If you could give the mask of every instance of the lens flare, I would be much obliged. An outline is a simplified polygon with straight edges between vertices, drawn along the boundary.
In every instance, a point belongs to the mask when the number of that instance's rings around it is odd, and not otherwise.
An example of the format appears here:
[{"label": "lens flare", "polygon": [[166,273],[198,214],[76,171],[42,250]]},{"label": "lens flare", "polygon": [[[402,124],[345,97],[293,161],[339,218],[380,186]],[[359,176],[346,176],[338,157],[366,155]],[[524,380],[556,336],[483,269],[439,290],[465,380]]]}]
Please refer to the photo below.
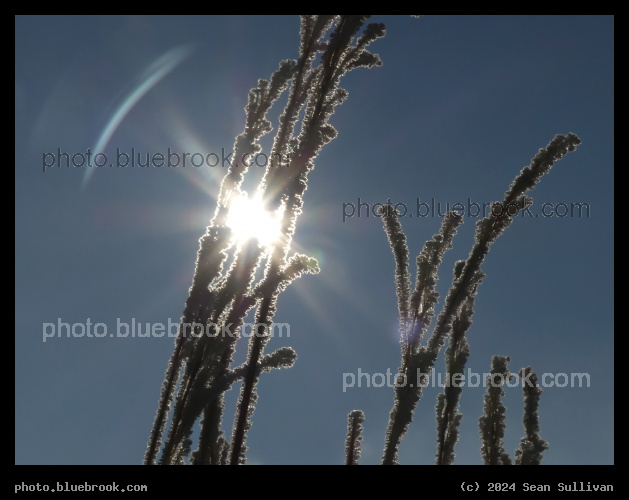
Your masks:
[{"label": "lens flare", "polygon": [[[139,82],[118,107],[109,120],[98,140],[92,152],[94,156],[103,153],[109,141],[120,124],[129,112],[142,97],[149,91],[192,53],[193,48],[189,45],[183,45],[172,49],[153,62],[145,71],[140,78]],[[85,171],[81,186],[81,190],[85,189],[95,169],[88,167]]]}]

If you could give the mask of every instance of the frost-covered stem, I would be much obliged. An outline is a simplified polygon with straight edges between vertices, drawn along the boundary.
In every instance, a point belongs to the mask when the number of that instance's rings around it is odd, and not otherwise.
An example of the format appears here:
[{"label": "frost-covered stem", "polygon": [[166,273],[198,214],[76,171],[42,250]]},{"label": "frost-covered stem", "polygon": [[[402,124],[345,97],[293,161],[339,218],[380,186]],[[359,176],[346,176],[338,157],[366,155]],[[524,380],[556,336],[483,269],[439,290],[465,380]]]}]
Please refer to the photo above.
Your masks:
[{"label": "frost-covered stem", "polygon": [[[385,227],[396,261],[396,280],[402,331],[401,347],[402,363],[399,371],[403,374],[402,385],[395,388],[395,397],[386,434],[382,464],[387,465],[397,464],[397,449],[412,420],[412,414],[422,394],[422,380],[418,380],[418,372],[427,374],[432,366],[428,364],[424,348],[419,348],[421,337],[431,321],[438,296],[436,289],[438,268],[446,251],[452,247],[452,240],[463,219],[454,212],[448,212],[444,218],[439,234],[434,235],[433,240],[427,242],[417,258],[417,269],[416,286],[409,303],[407,279],[398,280],[398,268],[404,268],[403,264],[406,260],[404,251],[405,241],[400,223],[394,224],[383,217]],[[386,205],[381,212],[386,216],[388,212],[395,216],[393,207]],[[412,322],[403,321],[412,312]],[[400,301],[407,304],[400,307]]]},{"label": "frost-covered stem", "polygon": [[362,432],[363,429],[362,424],[365,420],[364,412],[360,410],[353,410],[348,417],[348,430],[346,442],[346,460],[345,465],[358,465],[358,460],[360,457],[361,452]]},{"label": "frost-covered stem", "polygon": [[[227,443],[220,430],[224,391],[237,380],[244,378],[238,413],[235,422],[230,461],[234,463],[244,462],[245,439],[256,398],[255,386],[260,371],[291,366],[296,356],[293,350],[262,357],[274,313],[277,296],[292,280],[304,273],[317,273],[317,262],[299,254],[287,259],[297,217],[301,212],[308,173],[314,166],[313,161],[322,147],[337,135],[328,121],[336,106],[345,99],[347,92],[337,86],[343,73],[358,67],[370,67],[381,64],[379,57],[365,50],[370,43],[384,35],[384,25],[369,25],[352,48],[354,36],[368,16],[302,16],[300,56],[298,61],[284,60],[269,80],[258,80],[258,87],[249,91],[244,132],[236,138],[233,151],[234,158],[221,184],[215,215],[200,242],[193,281],[181,321],[179,335],[167,370],[156,417],[150,437],[144,463],[155,464],[165,426],[177,386],[179,386],[167,440],[162,449],[161,464],[183,463],[190,450],[192,427],[203,411],[204,415],[199,448],[192,456],[193,463],[227,463]],[[258,189],[269,206],[282,209],[281,236],[270,254],[264,278],[253,288],[255,273],[260,263],[260,248],[234,246],[227,222],[231,199],[238,193],[248,167],[244,157],[260,151],[259,139],[273,129],[266,116],[273,103],[292,81],[291,89],[272,151],[277,154],[291,153],[290,169],[268,168]],[[247,365],[230,371],[236,336],[229,339],[191,337],[190,323],[217,329],[233,323],[240,328],[248,311],[258,301],[257,324],[266,329],[251,339]],[[227,259],[230,246],[236,254],[231,269],[223,275],[223,266]],[[299,137],[294,137],[297,118],[305,105],[305,110]],[[327,42],[322,39],[335,19],[339,22]],[[322,53],[321,62],[312,69],[318,51]]]},{"label": "frost-covered stem", "polygon": [[155,464],[159,450],[167,418],[180,374],[183,358],[182,351],[187,342],[190,342],[190,324],[197,322],[204,323],[212,306],[212,295],[208,287],[211,281],[219,275],[222,264],[227,256],[224,251],[227,247],[229,235],[225,228],[219,229],[209,226],[205,235],[201,238],[193,280],[178,330],[178,336],[175,341],[175,348],[168,365],[154,424],[150,436],[144,460],[144,465],[151,465]]},{"label": "frost-covered stem", "polygon": [[224,404],[223,395],[222,393],[215,398],[205,407],[198,449],[195,456],[194,465],[219,465],[221,458],[220,454],[222,450],[217,445],[222,442],[220,440],[221,434],[220,429],[220,425]]},{"label": "frost-covered stem", "polygon": [[555,161],[560,159],[569,152],[574,151],[581,141],[575,134],[569,133],[565,135],[556,135],[546,147],[541,149],[532,160],[530,165],[524,168],[512,183],[502,202],[492,204],[491,214],[477,223],[476,242],[462,270],[460,278],[456,279],[446,298],[445,306],[437,320],[437,324],[427,345],[427,349],[434,363],[447,335],[450,331],[453,319],[460,309],[470,289],[475,286],[475,275],[479,270],[493,243],[504,230],[509,226],[518,210],[525,208],[532,203],[532,199],[523,194],[534,188],[544,174],[549,172]]},{"label": "frost-covered stem", "polygon": [[521,370],[519,374],[523,381],[524,408],[523,419],[523,423],[525,430],[525,436],[520,441],[520,448],[515,451],[516,461],[516,465],[539,465],[543,457],[542,453],[549,447],[548,442],[542,439],[540,435],[539,417],[538,412],[540,397],[542,390],[538,383],[538,377],[530,366]]},{"label": "frost-covered stem", "polygon": [[268,328],[273,311],[275,299],[272,297],[265,297],[262,301],[259,307],[259,312],[255,327],[255,333],[251,337],[251,345],[245,375],[238,407],[238,414],[234,426],[230,464],[235,465],[243,463],[245,459],[243,449],[246,431],[250,426],[250,414],[253,409],[250,405],[254,388],[258,374],[257,367],[265,344],[268,338],[268,333],[264,330]]},{"label": "frost-covered stem", "polygon": [[[192,392],[197,391],[209,381],[225,373],[231,360],[231,354],[238,337],[235,331],[226,337],[217,335],[216,338],[203,335],[195,341],[181,384],[173,415],[170,431],[164,447],[161,460],[162,465],[171,463],[178,446],[191,434],[193,421],[199,415],[191,413],[190,406],[200,410],[203,405],[191,404]],[[255,244],[249,243],[237,253],[236,259],[222,285],[212,296],[218,297],[213,301],[214,310],[206,312],[198,321],[203,325],[208,318],[214,324],[218,324],[226,306],[233,301],[232,309],[225,319],[225,325],[240,325],[254,302],[245,296],[250,287],[261,253]],[[213,366],[209,365],[214,353],[221,353],[221,362]],[[212,405],[211,399],[206,405]]]},{"label": "frost-covered stem", "polygon": [[[504,230],[509,226],[518,210],[526,209],[533,200],[524,194],[535,186],[544,174],[549,172],[554,163],[569,152],[574,151],[581,141],[574,133],[563,135],[556,135],[546,147],[539,150],[529,165],[523,169],[510,186],[503,201],[492,204],[492,213],[477,223],[476,241],[468,258],[463,265],[457,268],[454,281],[446,297],[444,306],[438,317],[434,330],[425,347],[419,347],[415,353],[415,344],[402,343],[402,355],[403,361],[401,370],[406,376],[404,387],[396,387],[394,405],[391,411],[385,441],[385,446],[382,464],[397,464],[397,449],[412,420],[413,413],[422,393],[421,387],[408,388],[416,377],[415,373],[418,368],[423,373],[428,373],[434,365],[440,351],[452,329],[453,323],[460,314],[463,307],[474,294],[483,275],[480,268],[493,243]],[[420,305],[424,299],[421,288],[411,296],[413,319],[410,336],[415,335],[415,324]],[[447,407],[444,402],[443,409],[453,410],[453,405]],[[450,434],[453,438],[447,438],[454,444],[454,434]],[[454,422],[454,418],[448,417],[447,422]],[[405,345],[409,347],[408,352],[404,352]],[[418,284],[420,278],[418,264]]]},{"label": "frost-covered stem", "polygon": [[181,350],[185,339],[180,335],[176,340],[176,346],[169,362],[164,382],[156,416],[145,455],[143,465],[151,465],[155,464],[161,443],[161,440],[166,422],[166,418],[170,408],[170,403],[172,400],[179,375],[179,371],[181,366]]},{"label": "frost-covered stem", "polygon": [[[484,396],[484,415],[479,418],[479,429],[482,443],[481,452],[485,465],[511,465],[511,459],[504,448],[503,439],[506,427],[505,420],[506,409],[501,400],[504,395],[503,383],[512,379],[512,375],[507,368],[510,357],[494,355],[492,359],[490,376],[488,378],[487,390]],[[495,381],[498,375],[498,382]]]}]

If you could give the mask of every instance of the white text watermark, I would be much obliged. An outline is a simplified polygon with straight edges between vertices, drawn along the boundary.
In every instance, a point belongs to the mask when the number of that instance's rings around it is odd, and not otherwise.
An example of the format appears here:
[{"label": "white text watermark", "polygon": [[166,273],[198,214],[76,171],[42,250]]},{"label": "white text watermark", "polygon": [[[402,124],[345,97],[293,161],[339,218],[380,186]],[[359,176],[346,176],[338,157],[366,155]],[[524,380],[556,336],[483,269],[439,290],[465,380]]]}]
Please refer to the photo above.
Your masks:
[{"label": "white text watermark", "polygon": [[145,338],[178,337],[182,331],[182,335],[197,338],[205,335],[209,337],[249,337],[253,336],[268,337],[290,337],[290,325],[286,323],[274,323],[269,326],[265,324],[245,323],[237,327],[232,323],[199,323],[195,322],[187,323],[173,320],[169,317],[166,323],[158,322],[154,323],[137,321],[134,317],[129,321],[123,321],[117,317],[115,329],[109,328],[107,324],[102,322],[94,322],[88,317],[85,322],[63,322],[61,318],[57,318],[57,323],[48,322],[42,323],[42,339],[44,343],[49,339],[58,338],[103,338],[107,337],[124,338]]},{"label": "white text watermark", "polygon": [[[436,373],[434,368],[428,373],[423,373],[418,370],[416,385],[423,387],[444,387],[448,386],[457,387],[486,387],[490,385],[496,387],[514,387],[527,385],[532,386],[534,382],[530,379],[533,375],[532,371],[523,377],[513,373],[509,378],[499,373],[484,373],[480,374],[467,369],[467,374],[460,373],[448,374]],[[372,388],[390,387],[398,388],[408,386],[413,388],[413,383],[409,383],[406,374],[395,372],[388,368],[385,373],[368,373],[359,368],[356,373],[350,372],[343,373],[343,382],[342,389],[344,393],[350,388]],[[540,387],[590,387],[590,373],[562,373],[545,373],[538,377]]]}]

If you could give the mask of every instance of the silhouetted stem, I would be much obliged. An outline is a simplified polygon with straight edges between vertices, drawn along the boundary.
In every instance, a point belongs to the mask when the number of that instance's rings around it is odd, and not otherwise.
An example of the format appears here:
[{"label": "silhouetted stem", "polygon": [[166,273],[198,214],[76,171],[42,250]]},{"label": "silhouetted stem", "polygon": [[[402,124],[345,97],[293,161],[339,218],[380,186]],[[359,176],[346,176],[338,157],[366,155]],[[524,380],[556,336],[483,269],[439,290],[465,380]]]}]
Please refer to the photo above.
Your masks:
[{"label": "silhouetted stem", "polygon": [[264,297],[261,302],[255,334],[251,338],[251,347],[240,399],[239,403],[237,419],[235,423],[234,431],[232,441],[232,450],[230,460],[230,465],[238,465],[240,461],[246,431],[249,424],[249,413],[251,398],[257,379],[257,366],[261,356],[267,336],[265,332],[259,330],[266,328],[273,299],[270,297]]}]

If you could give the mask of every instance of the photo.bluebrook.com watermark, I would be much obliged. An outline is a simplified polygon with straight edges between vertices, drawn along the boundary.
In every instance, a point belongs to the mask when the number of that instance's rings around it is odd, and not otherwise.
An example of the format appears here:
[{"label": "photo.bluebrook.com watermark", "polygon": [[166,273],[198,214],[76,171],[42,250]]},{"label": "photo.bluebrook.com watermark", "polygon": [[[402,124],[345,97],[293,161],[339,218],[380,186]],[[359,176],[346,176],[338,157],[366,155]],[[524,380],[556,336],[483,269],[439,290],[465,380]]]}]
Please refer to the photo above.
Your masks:
[{"label": "photo.bluebrook.com watermark", "polygon": [[358,197],[357,202],[342,202],[342,221],[346,223],[347,219],[366,217],[381,218],[381,212],[387,205],[391,205],[399,218],[408,217],[412,218],[443,217],[451,210],[458,215],[471,218],[494,216],[499,218],[505,210],[509,216],[515,217],[520,213],[522,217],[530,217],[535,218],[542,217],[547,218],[554,217],[563,218],[567,217],[590,218],[590,204],[583,202],[560,202],[554,203],[546,202],[542,204],[539,212],[534,213],[530,206],[520,207],[514,203],[503,207],[501,203],[491,202],[474,202],[469,196],[465,202],[447,202],[437,201],[434,197],[428,200],[417,197],[414,203],[397,202],[393,203],[390,198],[383,202],[369,203]]},{"label": "photo.bluebrook.com watermark", "polygon": [[202,336],[215,337],[243,337],[248,338],[252,336],[290,338],[290,323],[273,323],[269,326],[264,323],[243,323],[239,328],[232,323],[184,323],[168,318],[166,322],[143,322],[132,318],[128,321],[123,321],[117,317],[115,329],[102,322],[95,322],[88,318],[82,322],[66,322],[58,317],[56,322],[43,322],[42,327],[42,339],[44,343],[52,339],[62,338],[160,338],[165,336],[173,338],[181,336],[197,338]]},{"label": "photo.bluebrook.com watermark", "polygon": [[139,152],[133,147],[129,150],[116,149],[115,159],[110,159],[105,152],[93,152],[89,147],[85,151],[75,152],[66,152],[57,147],[57,152],[43,152],[42,157],[42,171],[47,173],[50,169],[69,168],[83,169],[98,168],[195,168],[208,167],[212,168],[245,167],[290,167],[291,158],[289,154],[274,153],[270,155],[262,152],[254,153],[245,153],[240,158],[232,157],[234,151],[228,152],[225,148],[221,148],[220,154],[216,152],[203,153],[199,152],[186,152],[174,151],[170,147],[164,152]]},{"label": "photo.bluebrook.com watermark", "polygon": [[[506,376],[500,373],[477,373],[468,368],[466,373],[459,373],[447,374],[437,373],[433,367],[429,373],[424,373],[418,368],[416,376],[416,385],[423,388],[430,387],[485,387],[489,385],[495,387],[517,387],[527,385],[532,387],[535,374],[530,372],[523,376],[516,374],[510,374]],[[413,383],[409,382],[406,374],[389,368],[384,372],[369,373],[358,368],[357,372],[343,372],[342,390],[345,394],[349,388],[396,388],[408,386],[413,388]],[[552,387],[590,387],[590,374],[585,372],[571,373],[543,373],[539,378],[540,382],[538,385],[545,388]]]}]

